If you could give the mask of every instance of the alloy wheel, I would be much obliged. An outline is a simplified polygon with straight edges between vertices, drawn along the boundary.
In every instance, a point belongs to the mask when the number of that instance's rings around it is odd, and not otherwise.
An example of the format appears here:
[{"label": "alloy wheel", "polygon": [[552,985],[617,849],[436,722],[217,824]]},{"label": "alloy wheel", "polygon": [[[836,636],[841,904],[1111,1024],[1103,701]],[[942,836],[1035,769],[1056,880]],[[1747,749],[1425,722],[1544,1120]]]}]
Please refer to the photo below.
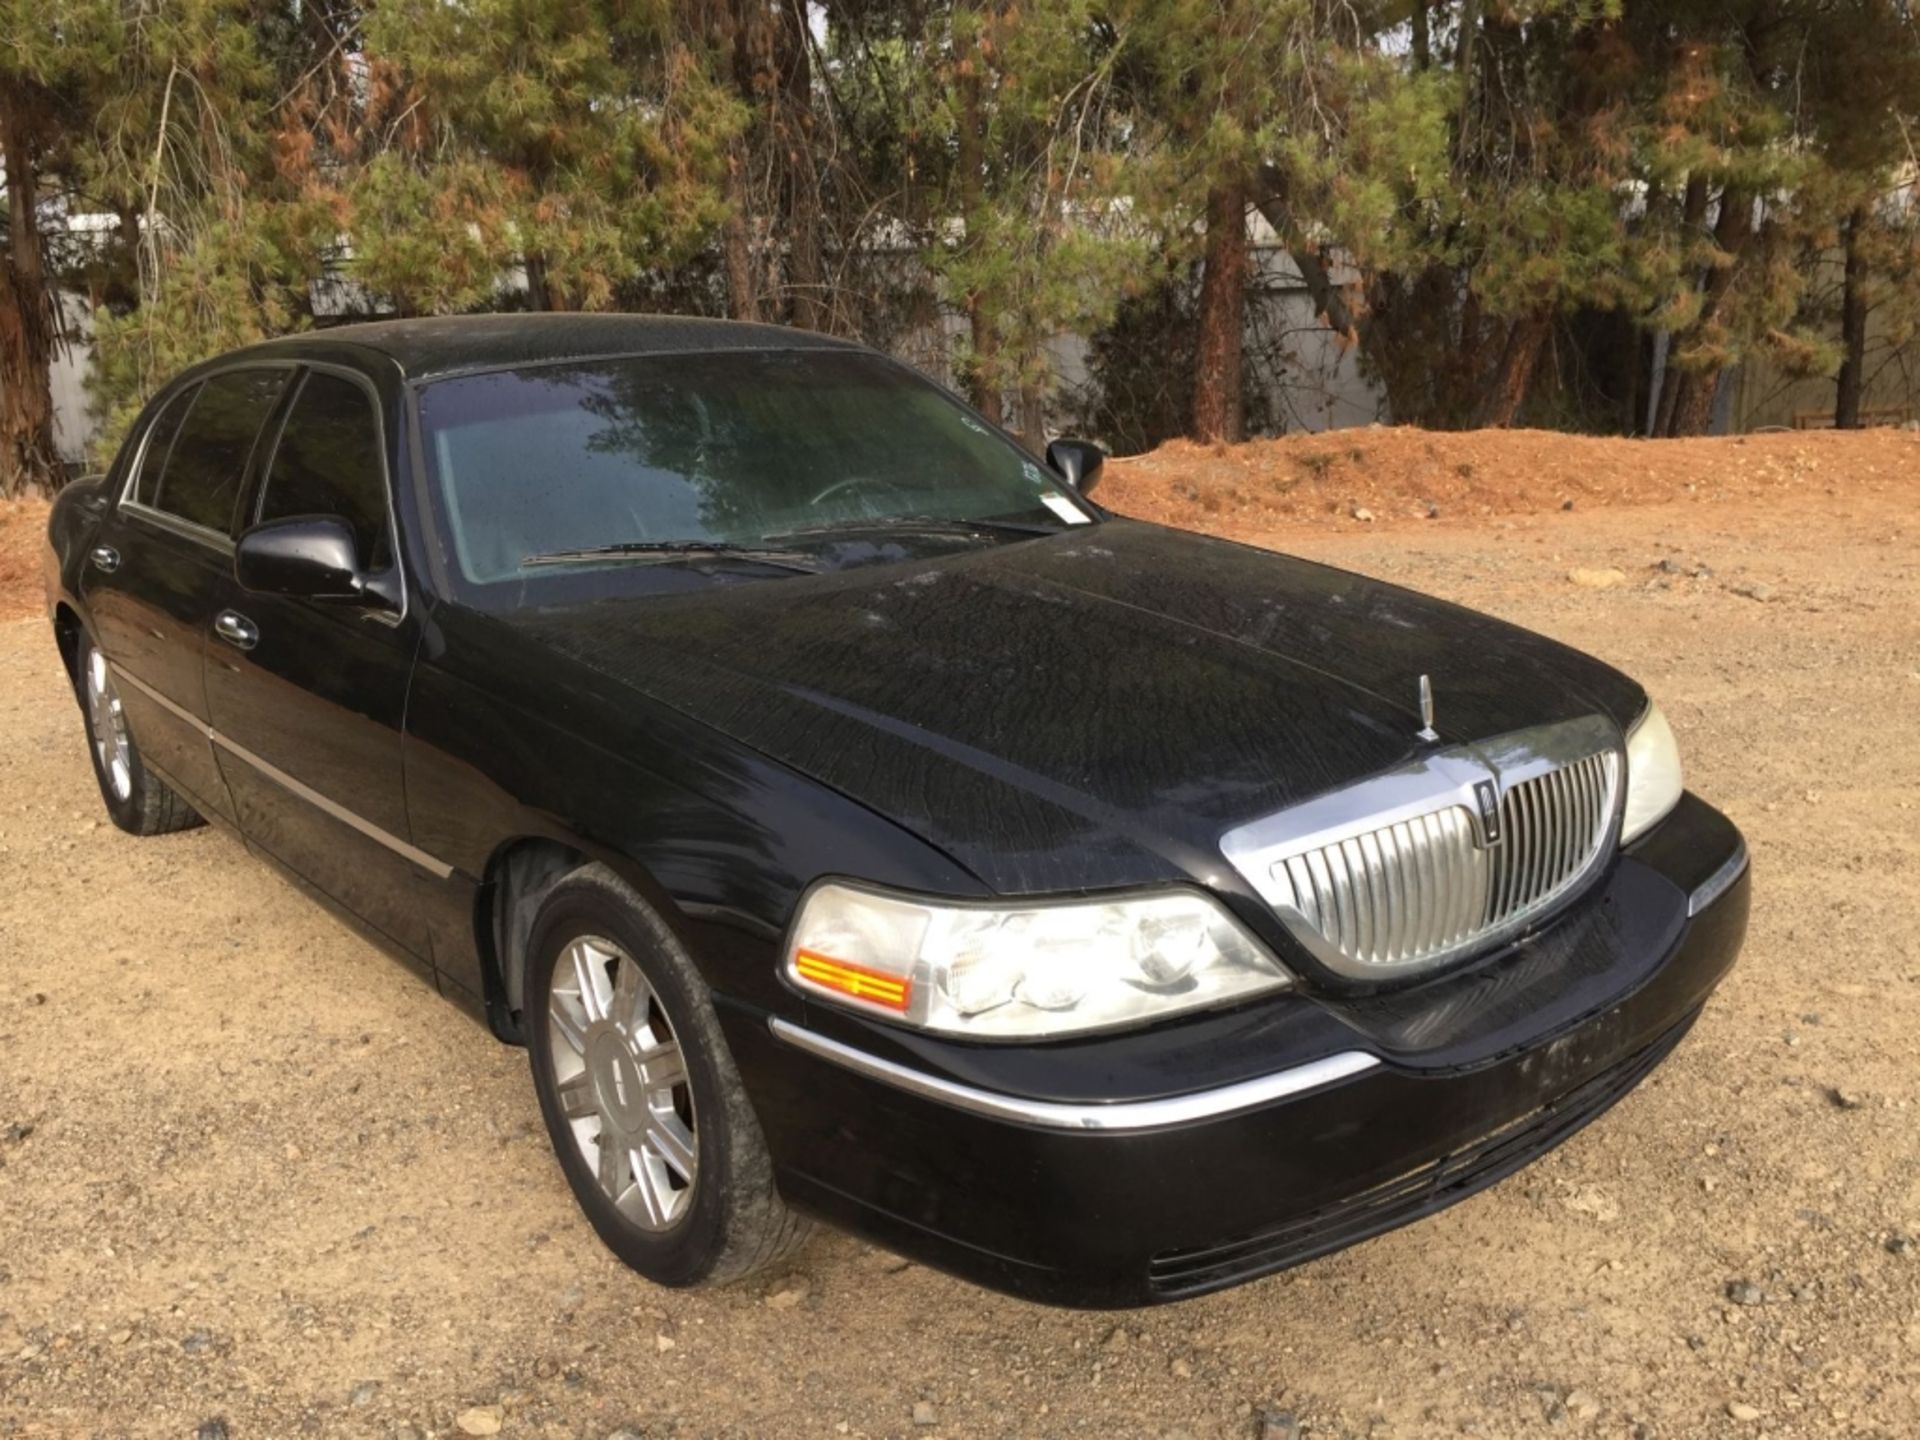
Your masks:
[{"label": "alloy wheel", "polygon": [[123,802],[131,796],[133,780],[131,746],[121,702],[113,682],[108,662],[97,648],[89,653],[86,680],[86,699],[92,739],[101,771],[117,798]]},{"label": "alloy wheel", "polygon": [[552,1073],[562,1112],[602,1191],[636,1227],[657,1232],[672,1228],[690,1206],[698,1173],[698,1133],[684,1052],[661,1000],[634,960],[615,942],[594,935],[574,939],[556,960],[549,992]]}]

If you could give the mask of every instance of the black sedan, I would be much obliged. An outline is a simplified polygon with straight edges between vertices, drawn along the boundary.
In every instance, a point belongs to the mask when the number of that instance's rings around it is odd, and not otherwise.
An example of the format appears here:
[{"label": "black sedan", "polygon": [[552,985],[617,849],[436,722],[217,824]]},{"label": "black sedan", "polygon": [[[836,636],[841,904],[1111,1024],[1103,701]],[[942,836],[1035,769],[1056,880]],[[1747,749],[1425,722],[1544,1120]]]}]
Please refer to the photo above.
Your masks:
[{"label": "black sedan", "polygon": [[1682,1038],[1742,943],[1748,908],[1747,853],[1733,825],[1683,788],[1672,732],[1638,685],[1600,662],[1489,617],[1304,561],[1110,516],[1091,501],[1100,452],[1061,440],[1042,462],[942,390],[867,348],[782,329],[669,319],[519,316],[365,324],[251,346],[184,373],[153,398],[106,477],[65,490],[50,518],[49,608],[111,818],[137,835],[215,821],[530,1054],[534,1085],[564,1173],[603,1241],[644,1276],[675,1286],[738,1277],[785,1254],[814,1215],[986,1284],[1046,1301],[1111,1307],[1184,1298],[1265,1274],[1398,1225],[1483,1188],[1559,1142],[1633,1088]]}]

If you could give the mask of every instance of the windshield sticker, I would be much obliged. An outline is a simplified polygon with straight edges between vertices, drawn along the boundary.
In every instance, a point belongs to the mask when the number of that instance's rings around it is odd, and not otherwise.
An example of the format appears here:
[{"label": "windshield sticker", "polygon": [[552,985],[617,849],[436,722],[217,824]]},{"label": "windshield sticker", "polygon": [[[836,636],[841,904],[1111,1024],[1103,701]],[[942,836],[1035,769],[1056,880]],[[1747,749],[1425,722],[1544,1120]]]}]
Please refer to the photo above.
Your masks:
[{"label": "windshield sticker", "polygon": [[1057,494],[1048,494],[1041,497],[1042,502],[1060,518],[1069,524],[1083,524],[1090,523],[1089,517],[1064,496]]},{"label": "windshield sticker", "polygon": [[1029,461],[1022,461],[1023,472],[1028,481],[1037,487],[1044,488],[1048,486],[1047,478],[1037,465]]}]

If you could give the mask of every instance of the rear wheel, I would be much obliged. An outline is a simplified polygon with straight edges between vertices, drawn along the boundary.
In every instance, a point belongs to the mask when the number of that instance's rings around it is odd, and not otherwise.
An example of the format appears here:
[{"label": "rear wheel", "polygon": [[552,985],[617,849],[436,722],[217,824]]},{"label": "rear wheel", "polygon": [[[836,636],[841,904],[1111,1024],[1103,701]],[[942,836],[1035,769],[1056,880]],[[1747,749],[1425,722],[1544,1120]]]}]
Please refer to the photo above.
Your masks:
[{"label": "rear wheel", "polygon": [[91,757],[103,799],[114,824],[130,833],[143,836],[172,832],[206,823],[190,804],[142,763],[138,748],[128,726],[111,666],[90,638],[81,637],[78,681]]},{"label": "rear wheel", "polygon": [[596,864],[572,873],[548,894],[532,926],[527,994],[530,1061],[541,1108],[563,1172],[603,1243],[628,1265],[659,1284],[684,1286],[738,1279],[786,1255],[804,1239],[807,1226],[779,1200],[762,1136],[696,968],[671,930],[635,891]]}]

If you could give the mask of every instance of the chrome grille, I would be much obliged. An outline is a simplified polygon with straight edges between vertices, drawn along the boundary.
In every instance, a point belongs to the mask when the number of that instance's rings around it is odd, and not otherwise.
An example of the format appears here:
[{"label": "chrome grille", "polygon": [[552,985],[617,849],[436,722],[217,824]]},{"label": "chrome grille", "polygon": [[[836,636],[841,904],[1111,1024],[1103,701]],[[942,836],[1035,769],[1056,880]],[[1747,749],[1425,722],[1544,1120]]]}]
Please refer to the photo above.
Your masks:
[{"label": "chrome grille", "polygon": [[1492,883],[1488,888],[1483,928],[1490,928],[1528,918],[1553,904],[1587,869],[1611,827],[1618,756],[1605,751],[1514,785],[1503,797],[1500,808],[1502,841],[1497,849]]},{"label": "chrome grille", "polygon": [[1275,865],[1274,879],[1287,887],[1278,902],[1344,955],[1363,964],[1382,966],[1413,964],[1471,938],[1484,924],[1488,892],[1489,852],[1479,847],[1471,811],[1453,806],[1285,858]]},{"label": "chrome grille", "polygon": [[1597,717],[1434,753],[1409,767],[1237,830],[1223,839],[1223,850],[1307,947],[1334,970],[1375,979],[1435,966],[1515,934],[1563,903],[1600,867],[1612,845],[1622,769],[1618,731]]}]

